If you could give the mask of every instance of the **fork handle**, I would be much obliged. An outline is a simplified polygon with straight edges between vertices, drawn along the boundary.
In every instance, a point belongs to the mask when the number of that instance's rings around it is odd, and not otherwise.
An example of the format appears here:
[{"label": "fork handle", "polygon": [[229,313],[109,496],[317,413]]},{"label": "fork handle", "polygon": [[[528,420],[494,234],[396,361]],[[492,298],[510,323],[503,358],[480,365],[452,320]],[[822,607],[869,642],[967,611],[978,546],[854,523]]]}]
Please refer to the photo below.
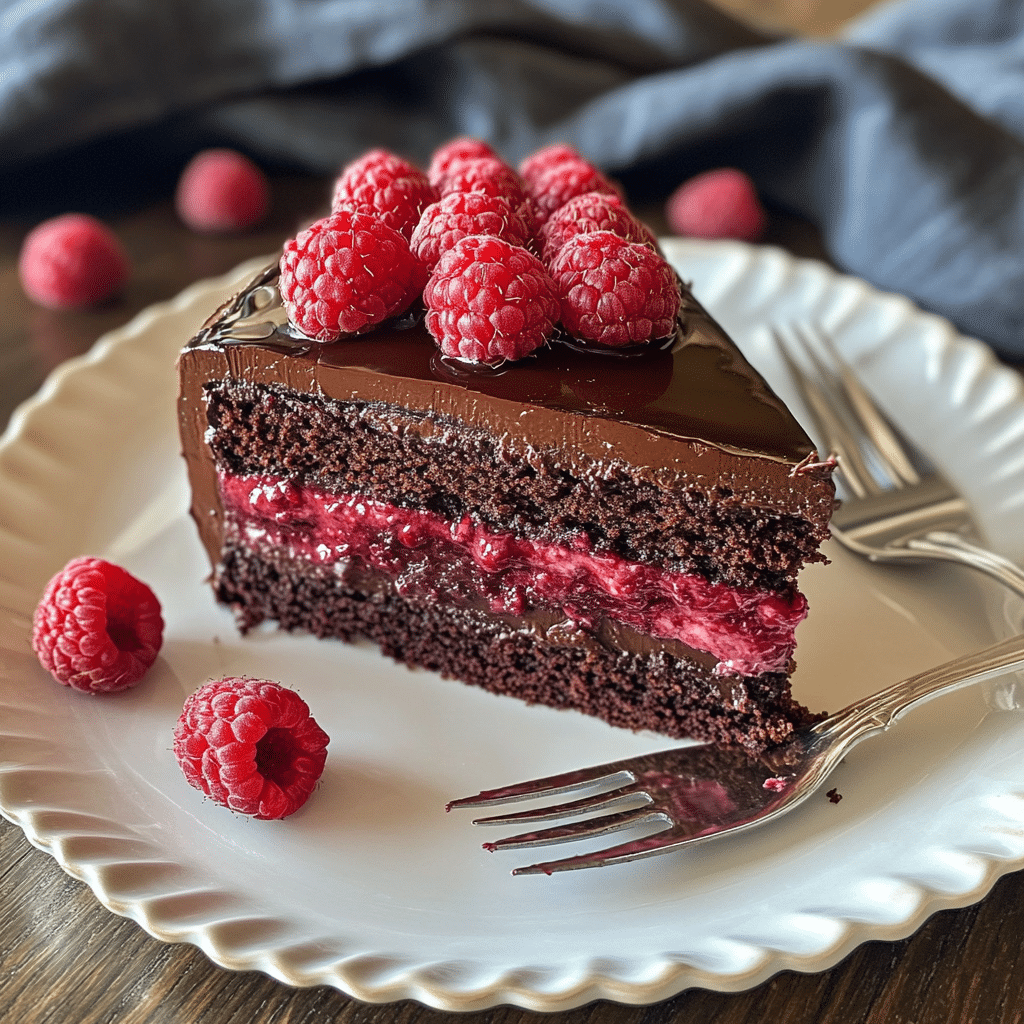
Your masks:
[{"label": "fork handle", "polygon": [[1024,571],[1006,558],[973,543],[958,533],[943,531],[932,531],[905,543],[908,549],[968,566],[991,576],[1019,595],[1024,597]]},{"label": "fork handle", "polygon": [[1019,634],[981,651],[955,659],[899,682],[888,688],[857,701],[815,726],[812,731],[831,734],[846,740],[845,749],[866,737],[889,728],[895,721],[914,706],[935,697],[973,684],[1024,664],[1024,634]]}]

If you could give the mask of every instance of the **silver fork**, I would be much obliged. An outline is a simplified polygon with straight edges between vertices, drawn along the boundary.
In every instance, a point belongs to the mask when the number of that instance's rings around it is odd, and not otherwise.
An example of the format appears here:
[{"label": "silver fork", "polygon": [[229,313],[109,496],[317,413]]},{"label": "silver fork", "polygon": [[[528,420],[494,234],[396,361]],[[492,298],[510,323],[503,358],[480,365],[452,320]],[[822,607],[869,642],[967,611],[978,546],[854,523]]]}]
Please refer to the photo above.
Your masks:
[{"label": "silver fork", "polygon": [[1024,664],[1024,634],[919,674],[854,703],[814,725],[796,732],[786,743],[755,756],[739,748],[709,745],[670,749],[491,790],[450,802],[447,809],[479,807],[613,786],[564,803],[476,819],[476,825],[523,825],[598,812],[595,816],[482,844],[492,851],[534,847],[601,836],[628,828],[656,826],[658,831],[598,851],[514,869],[513,875],[547,873],[632,861],[733,834],[773,820],[797,806],[816,791],[850,749],[860,741],[887,729],[912,706]]},{"label": "silver fork", "polygon": [[[823,442],[837,459],[839,473],[851,494],[832,515],[831,534],[847,548],[875,562],[951,561],[986,573],[1024,597],[1024,570],[968,538],[976,532],[968,503],[945,479],[935,472],[920,469],[827,335],[792,326],[785,332],[773,331],[775,343],[818,426]],[[811,365],[813,373],[805,372],[804,363]]]}]

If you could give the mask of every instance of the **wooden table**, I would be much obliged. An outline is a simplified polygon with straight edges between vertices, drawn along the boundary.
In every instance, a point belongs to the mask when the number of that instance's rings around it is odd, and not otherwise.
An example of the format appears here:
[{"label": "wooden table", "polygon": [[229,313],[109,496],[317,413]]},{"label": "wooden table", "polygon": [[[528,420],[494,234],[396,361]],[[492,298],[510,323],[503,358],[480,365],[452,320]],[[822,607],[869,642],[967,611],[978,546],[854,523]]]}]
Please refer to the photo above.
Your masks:
[{"label": "wooden table", "polygon": [[[297,1024],[326,1021],[377,1024],[418,1021],[422,1024],[510,1024],[540,1017],[511,1007],[464,1015],[445,1014],[409,1001],[377,1007],[358,1003],[329,988],[294,990],[259,974],[224,972],[192,946],[162,944],[101,906],[86,886],[66,876],[47,855],[34,850],[17,828],[0,819],[0,1021],[24,1024],[251,1024]],[[1021,970],[1024,966],[1024,874],[1004,877],[978,906],[936,914],[910,940],[864,944],[835,968],[812,976],[784,973],[750,991],[732,995],[693,990],[651,1007],[630,1007],[601,1002],[550,1017],[554,1024],[690,1024],[737,1024],[762,1020],[790,1024],[930,1024],[942,1021],[1006,1024],[1024,1019]],[[54,313],[34,307],[22,294],[15,271],[18,248],[27,224],[0,223],[0,300],[5,313],[0,329],[0,427],[17,404],[34,392],[54,365],[87,349],[97,337],[151,303],[171,297],[192,281],[227,271],[248,257],[276,250],[300,219],[316,211],[325,200],[327,183],[313,178],[276,178],[273,220],[255,233],[226,239],[196,237],[180,227],[167,200],[111,221],[132,255],[137,272],[124,298],[102,308],[82,313]],[[723,0],[732,10],[745,9],[805,28],[822,29],[867,3],[863,0],[840,2]],[[815,235],[803,225],[778,222],[771,240],[803,253],[815,252]]]}]

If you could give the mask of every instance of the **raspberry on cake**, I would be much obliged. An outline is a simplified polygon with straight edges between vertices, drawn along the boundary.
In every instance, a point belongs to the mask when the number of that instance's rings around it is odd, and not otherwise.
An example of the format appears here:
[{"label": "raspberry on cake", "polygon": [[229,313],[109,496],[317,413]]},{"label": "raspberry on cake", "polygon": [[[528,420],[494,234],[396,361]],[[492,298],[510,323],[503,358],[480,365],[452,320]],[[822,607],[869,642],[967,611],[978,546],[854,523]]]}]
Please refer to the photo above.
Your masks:
[{"label": "raspberry on cake", "polygon": [[317,222],[286,243],[280,262],[280,292],[293,324],[315,341],[330,342],[344,335],[359,333],[405,310],[420,293],[427,274],[402,235],[371,215],[344,207]]},{"label": "raspberry on cake", "polygon": [[32,645],[41,663],[59,683],[90,693],[121,691],[137,684],[154,662],[162,644],[163,621],[159,602],[149,587],[120,567],[99,558],[81,557],[71,561],[50,580],[34,614]]},{"label": "raspberry on cake", "polygon": [[525,182],[531,184],[552,168],[562,163],[585,163],[586,161],[576,149],[564,143],[555,143],[540,149],[531,154],[522,161],[519,166],[519,174]]},{"label": "raspberry on cake", "polygon": [[293,691],[273,682],[244,677],[232,677],[209,682],[188,697],[174,730],[174,754],[188,783],[227,808],[264,820],[285,818],[305,804],[323,773],[329,739],[310,714],[309,706]]},{"label": "raspberry on cake", "polygon": [[432,156],[427,174],[431,184],[440,189],[449,171],[456,163],[481,157],[497,158],[497,155],[491,146],[484,142],[475,138],[464,137],[451,140],[438,148]]},{"label": "raspberry on cake", "polygon": [[574,338],[609,346],[628,346],[668,337],[672,334],[680,306],[680,294],[676,276],[663,258],[646,244],[632,242],[610,231],[597,231],[572,236],[560,247],[548,267],[560,302],[563,328]]},{"label": "raspberry on cake", "polygon": [[456,192],[447,195],[424,210],[410,240],[410,248],[424,266],[432,271],[443,253],[452,248],[460,239],[469,235],[493,235],[517,246],[526,247],[532,243],[532,232],[530,224],[520,211],[514,210],[505,197],[488,195],[482,192]]},{"label": "raspberry on cake", "polygon": [[[385,654],[503,695],[595,715],[616,726],[764,748],[815,716],[790,694],[795,628],[808,609],[795,581],[805,563],[820,560],[835,496],[829,470],[790,413],[650,245],[604,230],[576,233],[552,260],[552,270],[571,279],[560,302],[545,293],[546,272],[533,254],[493,235],[466,235],[441,257],[425,291],[426,316],[385,320],[332,342],[305,328],[292,281],[273,266],[213,316],[180,356],[179,422],[192,490],[192,512],[213,568],[213,590],[245,631],[268,619],[322,637],[373,639]],[[597,342],[583,335],[590,312],[598,317]],[[553,161],[540,180],[565,168],[577,159]],[[535,316],[547,341],[525,331]]]},{"label": "raspberry on cake", "polygon": [[584,160],[560,162],[540,171],[534,179],[527,181],[527,193],[532,200],[537,214],[538,223],[542,225],[556,211],[577,196],[593,192],[619,196],[619,190],[596,168]]},{"label": "raspberry on cake", "polygon": [[488,195],[504,197],[515,208],[521,204],[526,197],[521,181],[514,170],[497,157],[482,156],[455,162],[449,169],[439,189],[442,195],[458,192],[483,192]]},{"label": "raspberry on cake", "polygon": [[383,149],[371,151],[345,168],[335,183],[332,201],[332,212],[347,208],[372,215],[408,239],[416,225],[424,208],[439,198],[438,192],[423,172],[404,159]]},{"label": "raspberry on cake", "polygon": [[542,226],[539,233],[542,258],[548,265],[562,245],[575,235],[597,231],[611,231],[629,241],[645,244],[658,252],[657,242],[650,230],[627,209],[617,195],[592,192],[574,197],[554,212]]},{"label": "raspberry on cake", "polygon": [[445,355],[480,363],[493,364],[520,359],[539,348],[551,335],[560,313],[552,279],[538,258],[526,250],[494,236],[470,235],[460,240],[441,257],[425,289],[426,327]]}]

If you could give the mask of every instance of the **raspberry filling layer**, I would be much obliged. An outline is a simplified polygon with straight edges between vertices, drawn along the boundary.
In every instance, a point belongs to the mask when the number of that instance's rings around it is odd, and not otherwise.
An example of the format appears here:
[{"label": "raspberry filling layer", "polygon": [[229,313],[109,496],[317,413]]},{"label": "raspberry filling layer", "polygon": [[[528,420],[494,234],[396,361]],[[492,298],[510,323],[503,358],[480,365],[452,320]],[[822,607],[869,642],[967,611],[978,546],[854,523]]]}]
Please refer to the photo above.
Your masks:
[{"label": "raspberry filling layer", "polygon": [[645,635],[679,641],[691,648],[709,653],[719,660],[718,671],[745,675],[784,670],[795,646],[794,630],[806,614],[806,601],[798,592],[789,599],[775,594],[711,583],[699,576],[663,569],[594,550],[584,535],[569,546],[499,533],[467,518],[455,523],[433,513],[397,507],[358,495],[337,495],[281,479],[220,473],[220,489],[226,513],[247,540],[289,550],[290,555],[326,565],[356,561],[388,578],[399,595],[463,606],[478,606],[481,601],[494,613],[521,615],[535,609],[557,610],[577,628],[593,631],[604,617],[627,625]]}]

